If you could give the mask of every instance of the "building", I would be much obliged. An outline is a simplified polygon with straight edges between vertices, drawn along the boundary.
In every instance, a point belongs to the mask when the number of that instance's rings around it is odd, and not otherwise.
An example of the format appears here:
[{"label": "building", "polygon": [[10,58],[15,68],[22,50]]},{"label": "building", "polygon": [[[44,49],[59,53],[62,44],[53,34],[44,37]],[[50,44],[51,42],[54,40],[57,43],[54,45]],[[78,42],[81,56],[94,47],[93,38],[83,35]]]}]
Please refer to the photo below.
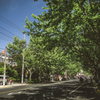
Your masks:
[{"label": "building", "polygon": [[[17,63],[13,61],[13,58],[8,55],[6,55],[6,63],[12,66],[17,66]],[[3,50],[1,54],[0,52],[0,63],[4,63],[5,59],[5,51]]]}]

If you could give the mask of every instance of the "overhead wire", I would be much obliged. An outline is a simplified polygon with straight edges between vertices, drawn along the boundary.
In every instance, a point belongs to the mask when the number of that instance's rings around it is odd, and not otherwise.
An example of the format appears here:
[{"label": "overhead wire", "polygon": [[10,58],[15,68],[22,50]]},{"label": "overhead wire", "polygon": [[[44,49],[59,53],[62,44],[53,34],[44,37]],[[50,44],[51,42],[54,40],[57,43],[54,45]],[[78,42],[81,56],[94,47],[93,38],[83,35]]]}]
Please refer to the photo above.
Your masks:
[{"label": "overhead wire", "polygon": [[11,40],[7,40],[7,39],[0,38],[0,40],[9,41],[13,42]]},{"label": "overhead wire", "polygon": [[0,27],[2,29],[12,34],[13,35],[15,35],[21,39],[22,39],[22,38],[11,32],[2,27]]},{"label": "overhead wire", "polygon": [[[8,25],[9,25],[14,28],[19,31],[22,31],[18,29],[20,28],[20,27],[14,23],[4,17],[0,15],[0,21],[4,22],[5,23]],[[15,34],[2,27],[0,27],[2,29],[6,31],[7,32],[11,33],[12,35],[16,35]],[[2,34],[12,39],[14,39],[12,37],[2,32],[0,32]],[[9,40],[4,39],[0,39],[2,40],[9,41]],[[18,37],[22,39],[21,37],[17,36]],[[27,43],[26,47],[28,45]],[[3,49],[2,47],[1,49]],[[4,21],[2,21],[2,20],[3,20]],[[9,24],[9,23],[10,23],[11,24]],[[17,28],[16,29],[16,27],[17,27]],[[28,36],[28,38],[29,38],[29,37]],[[11,41],[12,40],[10,40],[10,41]]]},{"label": "overhead wire", "polygon": [[9,37],[9,38],[13,39],[13,38],[6,34],[2,32],[0,32],[2,34]]},{"label": "overhead wire", "polygon": [[[1,21],[7,24],[19,31],[21,31],[19,26],[12,22],[6,18],[0,15],[0,21]],[[29,38],[28,35],[27,37]],[[5,22],[5,21],[6,21],[7,22]],[[10,23],[11,24],[9,24],[9,23]],[[17,29],[16,28],[17,26]]]},{"label": "overhead wire", "polygon": [[[6,18],[0,15],[0,20],[7,24],[11,26],[12,28],[13,26],[16,30],[17,27],[17,30],[20,30],[20,27]],[[11,24],[9,24],[9,23],[10,23]]]}]

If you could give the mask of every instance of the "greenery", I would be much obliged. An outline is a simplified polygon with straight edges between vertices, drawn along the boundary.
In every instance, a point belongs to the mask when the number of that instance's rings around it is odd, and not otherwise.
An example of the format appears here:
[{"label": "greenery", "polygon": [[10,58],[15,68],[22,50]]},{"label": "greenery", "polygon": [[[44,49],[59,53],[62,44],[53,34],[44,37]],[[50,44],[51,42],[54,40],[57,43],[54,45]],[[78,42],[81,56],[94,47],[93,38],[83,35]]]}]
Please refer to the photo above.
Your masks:
[{"label": "greenery", "polygon": [[23,48],[25,48],[25,45],[26,41],[24,42],[25,41],[21,39],[20,41],[19,38],[15,36],[14,39],[13,43],[11,45],[10,41],[7,47],[7,50],[11,58],[13,58],[13,61],[16,62],[17,62],[17,66],[16,66],[12,69],[15,69],[17,72],[18,74],[19,72],[18,77],[22,78],[21,77],[22,69],[22,60]]},{"label": "greenery", "polygon": [[98,78],[100,78],[99,70],[97,66],[97,62],[99,58],[100,53],[99,50],[100,46],[99,42],[100,38],[99,33],[100,29],[99,26],[100,22],[99,24],[100,17],[99,19],[100,14],[100,10],[99,8],[100,2],[97,0],[92,1],[90,0],[82,0],[84,1],[76,0],[52,0],[44,0],[42,1],[46,2],[47,7],[44,7],[42,8],[49,11],[45,11],[40,15],[37,16],[33,14],[31,16],[39,21],[37,22],[34,21],[33,23],[28,20],[28,18],[26,18],[25,23],[26,21],[26,25],[23,26],[28,29],[30,30],[23,33],[25,33],[34,37],[38,39],[41,38],[41,43],[43,46],[45,50],[50,51],[55,48],[58,47],[64,50],[65,52],[66,50],[65,55],[69,54],[74,61],[77,62],[77,61],[81,63],[81,65],[82,69],[86,71],[91,73]]},{"label": "greenery", "polygon": [[[13,70],[11,66],[6,64],[6,75],[8,75],[10,77],[14,76],[12,77],[14,78],[18,77],[18,73],[14,68]],[[3,75],[4,71],[4,63],[0,63],[0,75]]]},{"label": "greenery", "polygon": [[[13,61],[17,62],[17,66],[13,67],[7,65],[7,71],[6,73],[11,77],[13,76],[14,80],[19,81],[17,80],[21,80],[22,66],[23,49],[25,48],[25,58],[24,77],[26,72],[28,73],[28,77],[29,79],[28,83],[35,83],[40,82],[41,78],[40,76],[44,76],[44,81],[47,81],[48,76],[56,74],[61,75],[65,73],[65,70],[67,70],[67,75],[70,76],[76,76],[77,72],[80,72],[80,69],[84,70],[85,75],[93,75],[97,78],[100,79],[100,73],[99,75],[100,70],[98,67],[97,63],[100,58],[99,56],[100,54],[99,50],[100,48],[100,34],[99,36],[100,27],[99,23],[100,19],[100,2],[96,0],[92,1],[93,0],[44,0],[42,1],[46,2],[47,7],[43,7],[43,9],[48,10],[41,13],[43,14],[37,16],[33,14],[32,15],[33,18],[38,20],[39,21],[30,22],[26,16],[24,27],[29,30],[27,31],[23,31],[22,29],[23,34],[26,34],[30,36],[30,41],[28,45],[26,45],[26,41],[22,40],[23,39],[19,40],[19,38],[15,36],[12,45],[10,42],[8,45],[7,50],[9,54],[13,59]],[[4,66],[1,62],[0,67],[0,73],[3,74],[3,66]]]}]

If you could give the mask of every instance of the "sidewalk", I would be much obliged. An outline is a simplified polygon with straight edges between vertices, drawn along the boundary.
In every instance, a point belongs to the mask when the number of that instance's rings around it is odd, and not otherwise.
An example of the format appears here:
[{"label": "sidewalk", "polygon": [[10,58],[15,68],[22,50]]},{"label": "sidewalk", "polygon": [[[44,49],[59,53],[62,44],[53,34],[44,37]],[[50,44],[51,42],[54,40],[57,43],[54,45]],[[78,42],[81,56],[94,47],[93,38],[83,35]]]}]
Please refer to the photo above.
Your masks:
[{"label": "sidewalk", "polygon": [[[3,88],[16,86],[27,85],[31,85],[27,83],[22,84],[20,83],[13,83],[10,85],[11,84],[7,85],[3,86],[4,85],[0,85],[0,88]],[[38,84],[45,85],[43,84],[48,85],[51,83],[56,84],[66,82],[64,81],[52,81],[54,82],[49,82],[37,83],[33,83],[37,85]]]},{"label": "sidewalk", "polygon": [[[34,83],[34,84],[38,84],[45,85],[43,84],[48,85],[51,83],[54,83],[51,85],[56,84],[63,83],[67,81],[73,81],[71,80],[67,80],[65,81],[54,81],[48,82],[38,83]],[[12,83],[12,85],[8,84],[10,85],[4,85],[6,86],[0,85],[0,88],[3,88],[16,86],[27,85],[31,85],[27,83],[22,84],[20,83]],[[74,79],[72,80],[77,80],[75,79]]]},{"label": "sidewalk", "polygon": [[[12,87],[15,86],[28,85],[30,84],[26,83],[22,84],[20,83],[13,83],[10,85],[11,84],[7,85],[3,86],[4,85],[0,85],[0,88]],[[54,82],[50,82],[38,83],[34,83],[37,84],[45,84],[56,83],[60,81],[52,81]]]},{"label": "sidewalk", "polygon": [[0,88],[3,88],[16,86],[27,85],[29,84],[25,84],[17,83],[19,84],[14,84],[8,85],[2,86],[4,85],[0,85]]}]

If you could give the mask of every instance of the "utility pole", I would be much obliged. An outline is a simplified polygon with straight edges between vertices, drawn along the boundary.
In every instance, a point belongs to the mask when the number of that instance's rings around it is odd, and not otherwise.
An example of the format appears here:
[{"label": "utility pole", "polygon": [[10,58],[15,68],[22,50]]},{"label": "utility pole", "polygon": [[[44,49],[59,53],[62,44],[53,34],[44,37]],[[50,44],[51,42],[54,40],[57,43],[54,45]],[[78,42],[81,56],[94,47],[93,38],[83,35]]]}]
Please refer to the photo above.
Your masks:
[{"label": "utility pole", "polygon": [[24,44],[23,49],[23,54],[22,67],[22,78],[21,82],[23,85],[24,75],[24,55],[25,47],[24,49],[25,45],[25,32],[24,34],[24,42],[23,46]]},{"label": "utility pole", "polygon": [[7,47],[5,47],[5,55],[4,68],[4,73],[3,82],[3,86],[5,86],[5,82],[6,72],[6,57]]},{"label": "utility pole", "polygon": [[65,71],[65,77],[67,80],[67,68]]}]

